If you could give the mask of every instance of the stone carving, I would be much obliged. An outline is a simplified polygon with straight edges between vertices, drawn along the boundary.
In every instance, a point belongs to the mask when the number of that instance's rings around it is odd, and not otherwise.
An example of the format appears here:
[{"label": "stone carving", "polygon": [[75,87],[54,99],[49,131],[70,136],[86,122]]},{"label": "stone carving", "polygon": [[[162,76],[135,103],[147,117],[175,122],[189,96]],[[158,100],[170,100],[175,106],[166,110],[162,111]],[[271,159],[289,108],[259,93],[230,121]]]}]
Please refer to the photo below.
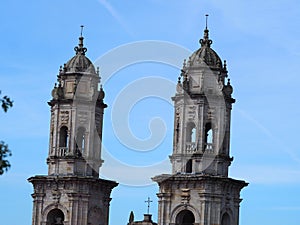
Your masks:
[{"label": "stone carving", "polygon": [[69,119],[69,111],[61,111],[60,120],[62,124],[64,124],[68,123]]},{"label": "stone carving", "polygon": [[214,117],[215,109],[213,108],[209,108],[207,111],[207,118],[209,119],[213,119]]},{"label": "stone carving", "polygon": [[182,190],[181,188],[181,203],[185,205],[189,204],[190,196],[190,189],[183,188]]},{"label": "stone carving", "polygon": [[61,195],[60,191],[58,190],[52,190],[52,194],[53,200],[56,202],[54,203],[59,203]]},{"label": "stone carving", "polygon": [[194,106],[188,106],[188,111],[187,112],[189,121],[190,120],[194,120],[196,116],[196,106],[192,105]]}]

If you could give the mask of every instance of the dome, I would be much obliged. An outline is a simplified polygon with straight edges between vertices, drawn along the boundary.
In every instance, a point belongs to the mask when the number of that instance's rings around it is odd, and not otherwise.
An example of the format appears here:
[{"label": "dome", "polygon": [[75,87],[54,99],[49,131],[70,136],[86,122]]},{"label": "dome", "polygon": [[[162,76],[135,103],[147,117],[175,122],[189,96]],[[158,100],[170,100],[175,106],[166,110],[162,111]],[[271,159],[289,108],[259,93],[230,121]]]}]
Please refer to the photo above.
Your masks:
[{"label": "dome", "polygon": [[95,73],[95,68],[91,61],[84,55],[77,54],[77,55],[73,57],[67,62],[65,66],[66,72],[84,72]]},{"label": "dome", "polygon": [[222,68],[222,63],[221,59],[218,55],[210,46],[212,44],[212,40],[209,39],[208,34],[208,29],[205,29],[204,32],[204,38],[202,39],[200,39],[201,48],[194,52],[190,58],[190,61],[193,65],[195,61],[196,62],[202,63],[203,62],[207,65],[212,68]]},{"label": "dome", "polygon": [[85,55],[85,54],[87,50],[84,46],[83,48],[83,39],[82,35],[79,39],[79,45],[74,48],[75,52],[76,50],[76,55],[73,57],[65,64],[64,69],[65,72],[83,72],[94,73],[95,75],[95,68],[93,64]]}]

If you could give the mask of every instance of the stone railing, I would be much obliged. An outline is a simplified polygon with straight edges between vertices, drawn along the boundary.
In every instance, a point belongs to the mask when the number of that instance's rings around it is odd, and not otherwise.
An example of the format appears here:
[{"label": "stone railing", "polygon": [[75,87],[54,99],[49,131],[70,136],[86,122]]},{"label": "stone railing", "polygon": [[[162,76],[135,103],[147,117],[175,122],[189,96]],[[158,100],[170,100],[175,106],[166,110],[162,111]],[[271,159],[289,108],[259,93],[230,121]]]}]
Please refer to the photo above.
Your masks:
[{"label": "stone railing", "polygon": [[213,153],[214,152],[213,148],[213,144],[211,143],[205,143],[205,152],[208,153]]},{"label": "stone railing", "polygon": [[[186,145],[186,152],[189,153],[196,153],[198,151],[197,144],[196,142],[187,142]],[[204,147],[204,151],[202,152],[211,153],[211,154],[214,153],[213,144],[211,143],[205,143]]]},{"label": "stone railing", "polygon": [[57,152],[56,156],[60,157],[63,156],[67,156],[69,154],[69,150],[68,147],[60,147],[58,148],[56,154]]},{"label": "stone railing", "polygon": [[193,153],[197,151],[197,144],[194,142],[187,142],[186,145],[186,149],[187,153]]}]

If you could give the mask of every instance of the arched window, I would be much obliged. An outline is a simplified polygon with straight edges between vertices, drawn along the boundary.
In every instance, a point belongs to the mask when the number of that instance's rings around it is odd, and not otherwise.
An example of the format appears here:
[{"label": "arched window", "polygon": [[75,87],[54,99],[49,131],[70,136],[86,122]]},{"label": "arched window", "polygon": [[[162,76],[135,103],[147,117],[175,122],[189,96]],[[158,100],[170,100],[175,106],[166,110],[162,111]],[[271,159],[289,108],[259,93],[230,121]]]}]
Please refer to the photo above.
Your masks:
[{"label": "arched window", "polygon": [[186,128],[186,148],[187,152],[192,153],[194,153],[197,149],[196,136],[197,134],[195,124],[192,122],[188,122]]},{"label": "arched window", "polygon": [[47,225],[61,225],[65,224],[63,222],[65,218],[64,217],[64,213],[59,209],[54,209],[50,211],[47,216]]},{"label": "arched window", "polygon": [[230,225],[230,218],[228,214],[229,213],[224,213],[222,217],[221,224],[222,225]]},{"label": "arched window", "polygon": [[191,133],[191,142],[194,143],[196,142],[196,128],[194,128],[196,127],[192,128]]},{"label": "arched window", "polygon": [[186,132],[186,142],[196,142],[196,131],[195,124],[191,122],[190,121],[187,125]]},{"label": "arched window", "polygon": [[213,136],[212,129],[210,129],[207,133],[207,143],[212,143],[213,141],[212,142]]},{"label": "arched window", "polygon": [[68,146],[68,128],[66,126],[62,126],[60,129],[59,147],[63,147],[67,148]]},{"label": "arched window", "polygon": [[83,153],[85,149],[85,144],[86,140],[85,133],[85,129],[84,127],[80,127],[77,129],[76,140],[76,145],[77,149],[81,151]]},{"label": "arched window", "polygon": [[189,159],[186,164],[186,173],[192,173],[192,159]]},{"label": "arched window", "polygon": [[176,217],[176,225],[193,225],[195,222],[195,218],[192,212],[188,210],[184,210],[180,212]]},{"label": "arched window", "polygon": [[204,140],[205,145],[204,150],[212,150],[213,146],[213,132],[211,123],[207,123],[205,126],[205,142]]}]

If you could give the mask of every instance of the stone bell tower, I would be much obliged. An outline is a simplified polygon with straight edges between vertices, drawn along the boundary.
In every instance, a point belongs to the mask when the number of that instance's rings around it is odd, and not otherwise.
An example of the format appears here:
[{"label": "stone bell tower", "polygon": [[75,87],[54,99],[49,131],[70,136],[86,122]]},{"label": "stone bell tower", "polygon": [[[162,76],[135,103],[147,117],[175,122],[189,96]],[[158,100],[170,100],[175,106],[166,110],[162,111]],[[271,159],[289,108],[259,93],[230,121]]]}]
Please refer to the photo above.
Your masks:
[{"label": "stone bell tower", "polygon": [[98,88],[100,80],[99,72],[85,55],[87,50],[83,45],[83,38],[81,35],[79,39],[79,44],[75,49],[76,55],[60,68],[58,76],[58,83],[52,91],[52,98],[49,104],[51,108],[50,130],[49,151],[47,160],[48,168],[48,176],[35,176],[28,179],[34,186],[33,201],[33,214],[32,225],[77,225],[81,224],[90,225],[108,225],[110,197],[111,190],[117,185],[117,182],[99,179],[99,174],[100,168],[103,162],[101,158],[101,147],[103,116],[104,110],[107,106],[103,101],[105,95],[102,87]]},{"label": "stone bell tower", "polygon": [[221,59],[211,47],[212,42],[209,38],[209,31],[206,26],[203,37],[200,41],[201,47],[190,56],[188,60],[184,62],[178,82],[176,93],[172,99],[174,103],[174,127],[173,152],[170,158],[172,165],[172,174],[163,174],[153,178],[159,185],[159,193],[157,194],[159,199],[158,220],[158,225],[239,225],[239,218],[240,190],[248,184],[246,182],[232,179],[228,177],[228,169],[233,159],[230,155],[230,125],[232,104],[236,101],[232,97],[233,89],[228,78],[226,62],[222,63]]}]

